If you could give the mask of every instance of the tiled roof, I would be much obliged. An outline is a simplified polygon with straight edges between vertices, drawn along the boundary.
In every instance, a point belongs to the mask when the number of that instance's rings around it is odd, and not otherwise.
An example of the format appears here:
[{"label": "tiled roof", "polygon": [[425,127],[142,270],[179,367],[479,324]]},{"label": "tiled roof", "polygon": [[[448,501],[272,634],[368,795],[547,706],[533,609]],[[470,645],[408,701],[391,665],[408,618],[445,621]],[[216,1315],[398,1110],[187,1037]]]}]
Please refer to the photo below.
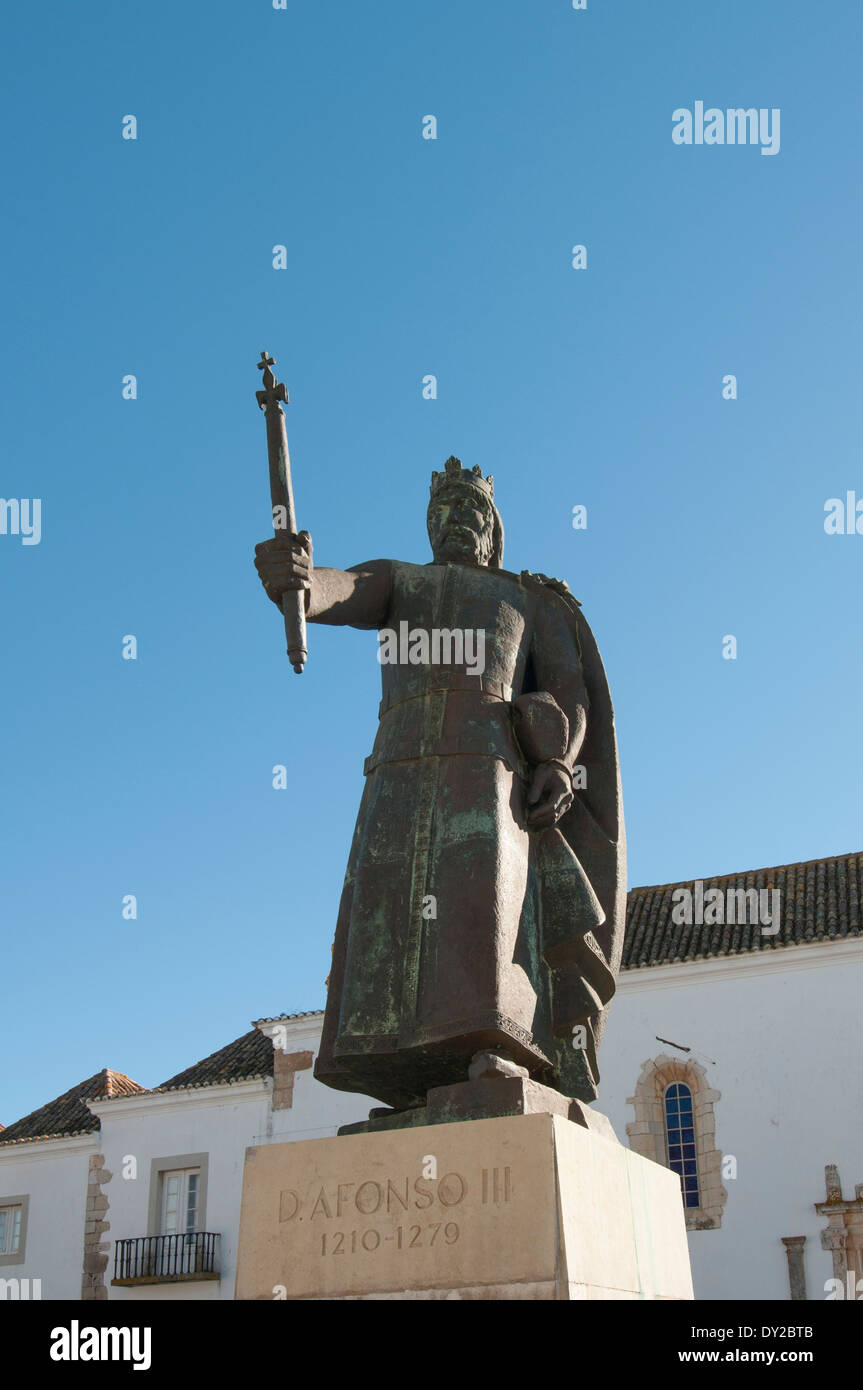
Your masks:
[{"label": "tiled roof", "polygon": [[323,1017],[323,1010],[314,1010],[295,1013],[284,1013],[277,1016],[262,1018],[254,1021],[256,1027],[262,1024],[268,1024],[276,1022],[306,1018]]},{"label": "tiled roof", "polygon": [[189,1088],[209,1086],[265,1077],[273,1075],[274,1051],[272,1041],[254,1027],[252,1030],[216,1052],[157,1086],[148,1094]]},{"label": "tiled roof", "polygon": [[622,969],[775,950],[795,945],[861,936],[863,908],[863,854],[852,854],[703,879],[705,895],[709,889],[779,889],[779,931],[772,935],[764,934],[758,922],[739,925],[678,925],[672,921],[673,892],[685,887],[694,895],[695,881],[634,888],[629,891]]},{"label": "tiled roof", "polygon": [[123,1074],[109,1069],[104,1069],[44,1106],[5,1128],[0,1135],[0,1146],[94,1132],[100,1128],[100,1121],[87,1107],[85,1100],[97,1100],[140,1093],[143,1089],[139,1084]]}]

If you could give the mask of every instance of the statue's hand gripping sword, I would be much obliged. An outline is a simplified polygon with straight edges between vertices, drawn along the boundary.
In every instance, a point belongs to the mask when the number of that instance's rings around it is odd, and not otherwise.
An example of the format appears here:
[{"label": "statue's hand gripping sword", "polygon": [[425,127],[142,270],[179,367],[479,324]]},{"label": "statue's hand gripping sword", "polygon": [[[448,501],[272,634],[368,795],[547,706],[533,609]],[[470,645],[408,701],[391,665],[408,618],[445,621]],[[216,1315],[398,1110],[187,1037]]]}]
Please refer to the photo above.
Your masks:
[{"label": "statue's hand gripping sword", "polygon": [[[258,367],[263,373],[263,389],[255,392],[259,408],[265,411],[274,533],[285,529],[289,535],[297,534],[285,417],[282,405],[290,402],[285,384],[277,382],[272,370],[276,360],[263,351]],[[307,656],[305,602],[305,590],[299,589],[284,592],[282,601],[288,656],[296,673],[302,673]]]}]

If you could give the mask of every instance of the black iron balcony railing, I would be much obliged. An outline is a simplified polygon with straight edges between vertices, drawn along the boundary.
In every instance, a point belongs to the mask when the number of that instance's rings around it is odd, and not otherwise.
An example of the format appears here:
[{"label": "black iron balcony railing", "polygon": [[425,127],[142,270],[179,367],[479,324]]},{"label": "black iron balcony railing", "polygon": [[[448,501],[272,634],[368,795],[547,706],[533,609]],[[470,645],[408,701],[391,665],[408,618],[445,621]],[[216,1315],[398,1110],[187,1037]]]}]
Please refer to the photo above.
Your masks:
[{"label": "black iron balcony railing", "polygon": [[218,1279],[217,1248],[218,1234],[209,1232],[191,1232],[175,1235],[162,1235],[115,1240],[114,1271],[112,1281],[114,1285]]}]

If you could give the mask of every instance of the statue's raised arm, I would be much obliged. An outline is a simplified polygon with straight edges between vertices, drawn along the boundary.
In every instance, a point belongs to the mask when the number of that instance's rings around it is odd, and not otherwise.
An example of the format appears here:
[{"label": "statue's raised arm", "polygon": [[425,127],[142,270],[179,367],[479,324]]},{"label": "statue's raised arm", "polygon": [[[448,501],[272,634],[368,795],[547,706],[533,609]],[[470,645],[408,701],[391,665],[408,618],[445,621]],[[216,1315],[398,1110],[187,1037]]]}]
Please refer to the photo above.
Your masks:
[{"label": "statue's raised arm", "polygon": [[301,589],[305,592],[306,615],[309,621],[334,625],[347,625],[362,629],[377,629],[384,623],[388,609],[392,567],[389,561],[377,560],[345,570],[314,567],[312,538],[306,530],[296,534],[281,533],[255,547],[255,565],[267,595],[281,611],[285,592]]}]

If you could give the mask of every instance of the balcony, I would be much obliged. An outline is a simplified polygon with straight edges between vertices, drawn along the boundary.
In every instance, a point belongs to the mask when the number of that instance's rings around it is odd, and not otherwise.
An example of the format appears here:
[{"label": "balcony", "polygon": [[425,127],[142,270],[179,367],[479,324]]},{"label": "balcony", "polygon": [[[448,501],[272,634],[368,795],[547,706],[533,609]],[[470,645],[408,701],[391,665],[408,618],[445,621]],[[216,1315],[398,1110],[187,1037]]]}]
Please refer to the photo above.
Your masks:
[{"label": "balcony", "polygon": [[217,1255],[219,1234],[207,1232],[191,1232],[177,1235],[162,1235],[115,1240],[114,1269],[111,1285],[128,1286],[182,1282],[219,1280]]}]

